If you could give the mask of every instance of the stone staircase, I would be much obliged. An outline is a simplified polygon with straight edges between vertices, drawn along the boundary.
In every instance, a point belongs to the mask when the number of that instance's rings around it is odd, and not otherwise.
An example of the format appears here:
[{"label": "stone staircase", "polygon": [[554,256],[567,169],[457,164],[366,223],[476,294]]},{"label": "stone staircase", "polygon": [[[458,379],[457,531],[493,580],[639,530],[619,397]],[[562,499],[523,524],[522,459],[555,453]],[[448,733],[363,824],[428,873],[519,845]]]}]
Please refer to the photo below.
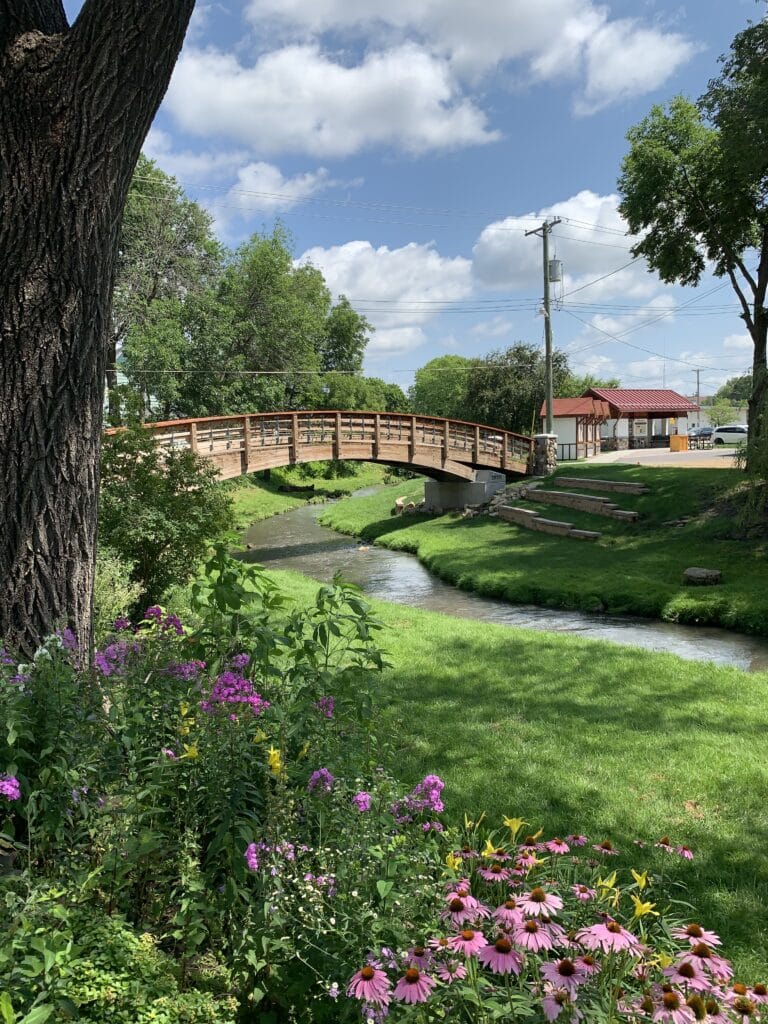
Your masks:
[{"label": "stone staircase", "polygon": [[[509,489],[508,493],[498,495],[492,505],[492,513],[504,520],[526,529],[579,540],[595,541],[601,537],[601,532],[577,528],[570,522],[546,518],[539,510],[527,508],[508,502],[529,501],[558,506],[634,524],[638,517],[637,511],[622,509],[603,495],[589,494],[568,490],[544,490],[539,483],[527,483]],[[556,482],[564,487],[577,487],[582,489],[635,495],[648,493],[649,489],[643,485],[630,482],[584,478],[558,477]]]}]

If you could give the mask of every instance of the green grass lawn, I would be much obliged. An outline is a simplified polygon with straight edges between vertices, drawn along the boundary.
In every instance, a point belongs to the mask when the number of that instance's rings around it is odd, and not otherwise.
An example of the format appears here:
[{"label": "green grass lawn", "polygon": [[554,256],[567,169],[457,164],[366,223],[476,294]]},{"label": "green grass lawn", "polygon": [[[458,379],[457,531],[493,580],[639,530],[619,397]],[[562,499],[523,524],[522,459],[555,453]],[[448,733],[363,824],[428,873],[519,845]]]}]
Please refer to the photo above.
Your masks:
[{"label": "green grass lawn", "polygon": [[[246,529],[250,524],[301,506],[310,501],[321,501],[341,495],[348,495],[361,488],[381,485],[385,479],[386,467],[374,464],[361,462],[354,465],[354,471],[352,475],[327,479],[320,475],[308,476],[303,466],[288,467],[272,470],[269,479],[264,479],[256,473],[228,483],[227,488],[233,501],[236,531]],[[281,488],[301,488],[301,491],[281,490]]]},{"label": "green grass lawn", "polygon": [[[604,534],[598,542],[581,542],[530,531],[488,516],[465,521],[455,515],[394,517],[389,513],[398,495],[417,501],[424,495],[422,482],[400,483],[370,497],[340,502],[325,512],[320,521],[333,528],[391,548],[415,553],[428,568],[453,585],[513,602],[647,616],[688,623],[719,625],[743,632],[768,635],[768,542],[731,539],[737,508],[715,516],[710,510],[716,498],[737,486],[744,478],[738,470],[567,465],[559,475],[625,479],[647,483],[651,493],[640,496],[611,495],[620,507],[638,510],[641,518],[633,525],[554,506],[536,505],[548,518],[561,519]],[[722,586],[693,588],[682,585],[682,571],[691,565],[722,569]],[[690,516],[688,524],[677,526],[664,524]],[[545,486],[558,488],[556,476]]]},{"label": "green grass lawn", "polygon": [[[433,771],[444,778],[447,816],[457,822],[466,809],[473,818],[485,810],[491,823],[501,823],[501,814],[522,815],[534,830],[540,826],[550,835],[581,831],[598,841],[609,836],[624,853],[615,863],[639,868],[648,863],[649,852],[635,849],[634,838],[653,842],[664,834],[695,849],[692,865],[665,854],[663,862],[686,887],[679,896],[695,904],[701,920],[721,933],[742,974],[754,981],[763,978],[768,956],[768,673],[748,673],[602,642],[479,623],[374,601],[373,605],[387,627],[381,639],[393,666],[383,674],[379,691],[381,708],[393,738],[396,774],[408,784]],[[295,573],[271,573],[297,602],[309,602],[318,584]]]}]

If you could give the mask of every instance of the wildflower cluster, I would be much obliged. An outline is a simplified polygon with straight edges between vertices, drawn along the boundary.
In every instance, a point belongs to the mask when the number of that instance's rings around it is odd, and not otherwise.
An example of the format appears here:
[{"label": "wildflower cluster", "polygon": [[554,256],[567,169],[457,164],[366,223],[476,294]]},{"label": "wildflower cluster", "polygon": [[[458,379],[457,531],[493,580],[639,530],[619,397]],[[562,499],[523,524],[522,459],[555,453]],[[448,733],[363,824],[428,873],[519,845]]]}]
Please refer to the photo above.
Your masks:
[{"label": "wildflower cluster", "polygon": [[259,715],[269,707],[270,703],[262,698],[260,694],[256,691],[252,682],[232,671],[226,671],[218,676],[209,695],[200,702],[200,709],[209,714],[225,705],[247,705],[255,716]]},{"label": "wildflower cluster", "polygon": [[[444,787],[443,781],[437,775],[428,775],[414,787],[408,795],[393,804],[390,810],[397,824],[409,824],[425,813],[443,813],[444,805],[440,795]],[[432,826],[437,825],[439,831],[439,823],[427,822]]]},{"label": "wildflower cluster", "polygon": [[107,645],[103,650],[97,650],[94,655],[93,663],[98,672],[105,677],[125,675],[130,657],[141,652],[141,644],[137,641],[117,640]]},{"label": "wildflower cluster", "polygon": [[311,794],[318,792],[327,794],[331,792],[335,782],[335,778],[329,770],[325,768],[320,768],[312,773],[307,784],[307,791]]},{"label": "wildflower cluster", "polygon": [[[541,832],[516,843],[516,827],[510,843],[498,845],[489,839],[482,851],[469,844],[447,856],[448,865],[459,874],[446,884],[441,908],[435,908],[432,929],[416,943],[396,954],[387,947],[373,952],[347,982],[347,997],[360,1001],[364,1020],[398,1019],[397,1004],[425,1004],[431,1019],[486,1020],[477,1008],[486,1007],[492,1019],[515,1019],[518,1014],[534,1021],[644,1022],[679,1024],[768,1021],[768,986],[734,984],[731,964],[720,952],[720,937],[695,922],[665,922],[660,909],[663,892],[653,890],[660,878],[632,870],[631,880],[622,890],[615,871],[603,879],[599,866],[572,855],[572,848],[586,845],[588,837],[575,835],[540,841]],[[607,839],[591,845],[606,858],[618,853]],[[663,845],[688,861],[690,850],[665,841]]]},{"label": "wildflower cluster", "polygon": [[19,780],[14,776],[5,774],[0,777],[0,796],[2,796],[8,801],[15,801],[20,799],[21,794]]},{"label": "wildflower cluster", "polygon": [[160,606],[155,605],[147,608],[144,614],[144,621],[156,624],[162,632],[170,632],[180,637],[184,632],[184,628],[178,616],[174,614],[165,614],[163,610]]}]

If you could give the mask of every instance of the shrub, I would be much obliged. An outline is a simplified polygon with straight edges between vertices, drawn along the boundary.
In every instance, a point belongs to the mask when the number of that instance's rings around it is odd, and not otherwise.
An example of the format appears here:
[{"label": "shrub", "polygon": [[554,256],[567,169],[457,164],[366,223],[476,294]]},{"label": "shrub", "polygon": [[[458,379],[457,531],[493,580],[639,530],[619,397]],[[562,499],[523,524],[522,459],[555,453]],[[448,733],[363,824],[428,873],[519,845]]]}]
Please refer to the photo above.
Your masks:
[{"label": "shrub", "polygon": [[108,547],[101,546],[97,555],[94,591],[94,637],[97,644],[101,643],[113,626],[115,619],[129,614],[133,611],[141,593],[142,585],[132,580],[133,564],[122,557]]}]

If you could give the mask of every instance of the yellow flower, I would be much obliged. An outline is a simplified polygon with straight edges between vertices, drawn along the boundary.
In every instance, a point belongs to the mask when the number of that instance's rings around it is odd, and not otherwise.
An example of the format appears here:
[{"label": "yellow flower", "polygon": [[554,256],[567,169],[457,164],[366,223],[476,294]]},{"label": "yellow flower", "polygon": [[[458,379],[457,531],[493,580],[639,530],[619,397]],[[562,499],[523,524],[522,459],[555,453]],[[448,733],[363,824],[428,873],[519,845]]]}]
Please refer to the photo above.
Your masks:
[{"label": "yellow flower", "polygon": [[309,751],[310,747],[310,742],[308,739],[303,745],[299,752],[298,757],[302,761],[307,755]]},{"label": "yellow flower", "polygon": [[647,869],[640,874],[633,869],[630,869],[633,877],[641,893],[646,888],[648,880],[647,877]]},{"label": "yellow flower", "polygon": [[262,730],[258,730],[254,735],[252,741],[254,743],[258,743],[262,742],[267,739],[267,734]]},{"label": "yellow flower", "polygon": [[662,969],[666,969],[668,967],[673,963],[675,958],[671,955],[663,952],[658,952],[656,956],[656,960],[658,964]]},{"label": "yellow flower", "polygon": [[635,908],[633,916],[639,918],[651,913],[654,916],[659,916],[657,912],[653,909],[657,904],[650,902],[644,902],[637,896],[632,893],[631,898]]},{"label": "yellow flower", "polygon": [[512,834],[512,840],[514,841],[518,833],[523,826],[529,824],[520,817],[511,817],[503,816],[503,824],[508,827]]},{"label": "yellow flower", "polygon": [[464,826],[466,830],[470,830],[479,826],[486,817],[486,813],[482,812],[480,816],[476,822],[468,817],[465,811],[464,818]]},{"label": "yellow flower", "polygon": [[195,744],[190,745],[184,744],[183,745],[184,752],[182,756],[192,760],[197,759],[199,755],[199,750]]},{"label": "yellow flower", "polygon": [[615,885],[617,877],[617,872],[614,870],[611,875],[604,879],[598,877],[597,882],[598,888],[609,890],[609,891],[613,889]]},{"label": "yellow flower", "polygon": [[446,863],[449,869],[452,871],[458,872],[463,863],[462,858],[450,852],[446,857]]},{"label": "yellow flower", "polygon": [[268,753],[268,764],[270,769],[275,776],[282,775],[284,768],[280,750],[271,746],[270,747]]},{"label": "yellow flower", "polygon": [[188,713],[190,709],[190,705],[186,702],[182,701],[179,706],[180,713],[182,717],[185,717]]}]

